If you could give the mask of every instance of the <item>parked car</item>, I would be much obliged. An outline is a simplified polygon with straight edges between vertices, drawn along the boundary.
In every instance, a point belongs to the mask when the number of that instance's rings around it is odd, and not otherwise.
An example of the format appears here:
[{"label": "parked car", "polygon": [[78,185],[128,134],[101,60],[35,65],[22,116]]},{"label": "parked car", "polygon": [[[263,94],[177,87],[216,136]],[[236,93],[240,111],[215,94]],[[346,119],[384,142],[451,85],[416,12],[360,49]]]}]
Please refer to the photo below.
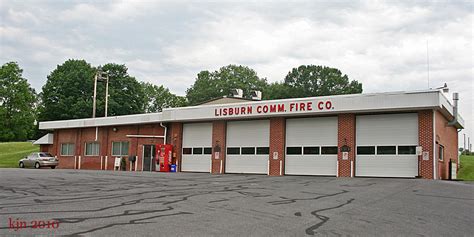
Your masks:
[{"label": "parked car", "polygon": [[31,167],[38,169],[42,167],[51,167],[51,169],[53,169],[59,164],[59,160],[49,153],[45,152],[34,152],[19,161],[19,166],[20,168]]}]

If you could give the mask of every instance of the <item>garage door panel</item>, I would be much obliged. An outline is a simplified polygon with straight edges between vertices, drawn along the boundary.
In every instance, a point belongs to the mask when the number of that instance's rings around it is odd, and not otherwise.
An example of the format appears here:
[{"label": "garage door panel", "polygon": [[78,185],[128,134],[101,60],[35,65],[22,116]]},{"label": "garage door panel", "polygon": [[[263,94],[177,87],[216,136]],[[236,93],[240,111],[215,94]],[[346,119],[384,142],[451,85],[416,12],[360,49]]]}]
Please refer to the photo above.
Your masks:
[{"label": "garage door panel", "polygon": [[418,115],[415,113],[408,113],[406,114],[395,114],[371,115],[357,116],[356,123],[356,140],[358,145],[382,145],[405,144],[418,144]]},{"label": "garage door panel", "polygon": [[226,167],[225,169],[226,173],[243,173],[264,174],[268,174],[268,164],[269,156],[256,156],[234,155],[227,155],[226,160]]},{"label": "garage door panel", "polygon": [[[210,172],[211,158],[211,154],[202,154],[204,149],[212,147],[212,123],[191,123],[187,124],[183,124],[183,150],[191,148],[189,153],[195,153],[195,150],[199,150],[198,154],[182,154],[181,167],[181,171],[196,172]],[[201,148],[199,149],[193,149],[195,148]]]},{"label": "garage door panel", "polygon": [[245,121],[227,122],[227,143],[228,147],[246,147],[250,146],[259,147],[269,147],[270,125],[269,120],[253,120],[251,121]]},{"label": "garage door panel", "polygon": [[357,156],[356,169],[357,176],[387,177],[414,177],[418,175],[418,165],[417,156],[376,156],[364,156],[361,155]]},{"label": "garage door panel", "polygon": [[335,175],[337,171],[337,155],[331,155],[309,156],[296,156],[290,155],[292,156],[286,156],[285,161],[285,174],[296,175]]},{"label": "garage door panel", "polygon": [[202,156],[196,155],[183,155],[182,158],[182,165],[181,170],[183,171],[196,172],[210,172],[211,159],[211,155],[200,155]]}]

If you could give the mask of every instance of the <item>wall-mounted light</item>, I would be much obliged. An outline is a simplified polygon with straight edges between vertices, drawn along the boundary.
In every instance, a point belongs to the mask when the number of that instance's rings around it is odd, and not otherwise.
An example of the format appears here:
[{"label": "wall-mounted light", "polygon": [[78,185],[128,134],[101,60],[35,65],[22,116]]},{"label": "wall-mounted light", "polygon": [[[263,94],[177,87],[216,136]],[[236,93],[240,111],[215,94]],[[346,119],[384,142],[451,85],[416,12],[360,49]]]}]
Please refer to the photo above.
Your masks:
[{"label": "wall-mounted light", "polygon": [[117,132],[118,129],[115,127],[114,126],[112,130],[115,132]]}]

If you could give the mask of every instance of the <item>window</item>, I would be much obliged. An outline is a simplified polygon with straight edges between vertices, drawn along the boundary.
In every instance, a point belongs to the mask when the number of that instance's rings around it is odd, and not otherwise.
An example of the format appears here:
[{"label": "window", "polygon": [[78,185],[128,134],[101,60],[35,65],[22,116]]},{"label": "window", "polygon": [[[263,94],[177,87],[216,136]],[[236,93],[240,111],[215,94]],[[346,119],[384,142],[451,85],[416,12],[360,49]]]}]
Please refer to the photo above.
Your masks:
[{"label": "window", "polygon": [[256,150],[256,154],[259,155],[268,155],[269,153],[269,147],[257,147]]},{"label": "window", "polygon": [[337,155],[338,151],[338,147],[336,146],[333,146],[329,147],[321,147],[321,154],[324,155]]},{"label": "window", "polygon": [[232,155],[239,155],[240,153],[240,148],[238,147],[231,147],[227,148],[227,154]]},{"label": "window", "polygon": [[357,154],[360,155],[374,155],[375,153],[375,146],[358,146],[357,149]]},{"label": "window", "polygon": [[89,143],[86,143],[85,156],[98,156],[99,154],[99,143],[93,142]]},{"label": "window", "polygon": [[398,155],[415,155],[416,153],[416,146],[398,146]]},{"label": "window", "polygon": [[212,148],[210,147],[205,147],[204,150],[204,154],[212,154]]},{"label": "window", "polygon": [[286,152],[289,155],[301,155],[302,153],[302,148],[300,147],[287,147]]},{"label": "window", "polygon": [[444,146],[440,145],[439,144],[439,148],[438,157],[439,161],[443,161],[444,159]]},{"label": "window", "polygon": [[42,157],[55,157],[49,153],[41,152],[43,153],[39,153],[39,156]]},{"label": "window", "polygon": [[254,155],[255,153],[255,147],[242,147],[241,150],[241,154],[244,155]]},{"label": "window", "polygon": [[380,155],[395,155],[396,153],[396,146],[377,146],[377,154]]},{"label": "window", "polygon": [[192,148],[183,148],[183,154],[192,154]]},{"label": "window", "polygon": [[61,144],[61,156],[73,156],[74,154],[74,144],[72,143],[64,143],[66,144]]},{"label": "window", "polygon": [[304,147],[303,150],[303,154],[306,155],[318,155],[320,150],[319,147]]},{"label": "window", "polygon": [[127,156],[128,154],[129,146],[129,142],[112,142],[112,156]]},{"label": "window", "polygon": [[193,154],[196,155],[202,155],[203,153],[203,148],[199,147],[200,148],[193,148]]}]

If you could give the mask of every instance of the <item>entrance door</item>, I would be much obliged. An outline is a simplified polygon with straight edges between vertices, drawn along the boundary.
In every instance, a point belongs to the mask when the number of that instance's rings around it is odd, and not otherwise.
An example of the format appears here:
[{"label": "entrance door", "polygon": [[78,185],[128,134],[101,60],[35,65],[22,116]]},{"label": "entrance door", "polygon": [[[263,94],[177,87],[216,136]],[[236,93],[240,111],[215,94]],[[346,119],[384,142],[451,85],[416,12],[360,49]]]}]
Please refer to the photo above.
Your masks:
[{"label": "entrance door", "polygon": [[156,157],[155,153],[156,153],[155,145],[144,145],[143,147],[143,151],[142,170],[145,171],[154,171],[156,170],[155,165],[156,167],[156,162],[155,157]]}]

